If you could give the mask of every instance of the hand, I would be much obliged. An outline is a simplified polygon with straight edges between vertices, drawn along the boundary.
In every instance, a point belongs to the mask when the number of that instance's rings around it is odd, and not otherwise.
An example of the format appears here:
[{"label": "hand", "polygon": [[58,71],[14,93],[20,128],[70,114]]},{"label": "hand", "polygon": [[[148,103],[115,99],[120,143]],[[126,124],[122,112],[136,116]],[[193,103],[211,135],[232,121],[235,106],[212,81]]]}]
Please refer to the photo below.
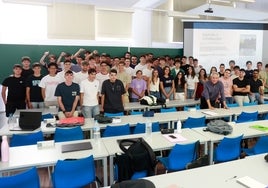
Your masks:
[{"label": "hand", "polygon": [[210,111],[211,110],[212,110],[216,109],[212,106],[209,106]]},{"label": "hand", "polygon": [[61,52],[60,56],[65,56],[67,54],[65,52]]},{"label": "hand", "polygon": [[49,51],[45,52],[44,51],[44,55],[47,55],[45,56],[49,55]]}]

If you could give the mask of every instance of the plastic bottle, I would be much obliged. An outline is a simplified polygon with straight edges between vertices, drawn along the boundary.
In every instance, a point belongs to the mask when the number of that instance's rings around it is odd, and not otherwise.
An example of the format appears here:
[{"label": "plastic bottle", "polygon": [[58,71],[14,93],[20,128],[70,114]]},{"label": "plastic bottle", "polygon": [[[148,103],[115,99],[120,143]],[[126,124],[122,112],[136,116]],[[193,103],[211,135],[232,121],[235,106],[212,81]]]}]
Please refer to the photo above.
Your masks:
[{"label": "plastic bottle", "polygon": [[182,131],[181,130],[182,124],[180,120],[178,120],[177,123],[177,133],[181,133]]},{"label": "plastic bottle", "polygon": [[94,121],[93,133],[93,137],[95,141],[98,141],[100,137],[100,128],[97,120]]},{"label": "plastic bottle", "polygon": [[9,160],[9,145],[7,140],[7,136],[2,136],[1,151],[1,158],[2,162],[8,162]]},{"label": "plastic bottle", "polygon": [[145,130],[146,135],[150,136],[152,132],[152,123],[149,118],[147,118],[145,126],[146,129]]}]

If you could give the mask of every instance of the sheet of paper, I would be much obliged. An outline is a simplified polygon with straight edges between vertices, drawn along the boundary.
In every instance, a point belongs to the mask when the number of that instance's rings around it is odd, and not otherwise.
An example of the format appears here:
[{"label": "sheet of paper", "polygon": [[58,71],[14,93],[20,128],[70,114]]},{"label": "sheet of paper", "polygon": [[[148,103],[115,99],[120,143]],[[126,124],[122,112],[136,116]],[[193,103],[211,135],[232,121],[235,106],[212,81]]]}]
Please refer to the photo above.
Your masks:
[{"label": "sheet of paper", "polygon": [[242,177],[238,179],[237,178],[237,182],[243,185],[248,188],[266,188],[267,186],[250,177],[249,176],[245,176],[243,177]]},{"label": "sheet of paper", "polygon": [[218,114],[218,113],[210,111],[203,111],[201,112],[207,115],[213,116],[217,116]]}]

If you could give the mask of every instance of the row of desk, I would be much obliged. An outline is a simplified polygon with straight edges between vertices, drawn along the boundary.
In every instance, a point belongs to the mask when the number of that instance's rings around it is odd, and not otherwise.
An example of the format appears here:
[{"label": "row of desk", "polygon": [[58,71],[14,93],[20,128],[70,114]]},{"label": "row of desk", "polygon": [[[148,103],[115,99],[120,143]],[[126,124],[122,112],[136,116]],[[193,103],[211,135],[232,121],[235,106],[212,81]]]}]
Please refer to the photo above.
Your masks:
[{"label": "row of desk", "polygon": [[[16,147],[10,147],[10,161],[6,163],[0,161],[0,173],[15,170],[22,169],[33,166],[40,167],[52,166],[56,164],[57,160],[61,159],[74,158],[82,158],[93,154],[95,160],[101,160],[103,165],[104,186],[108,186],[108,164],[107,159],[109,159],[110,169],[109,167],[110,179],[110,185],[113,181],[113,161],[115,153],[121,152],[117,141],[118,139],[129,138],[143,137],[153,149],[155,151],[160,151],[170,149],[177,143],[171,142],[165,138],[158,132],[150,134],[151,136],[144,134],[129,135],[116,137],[112,137],[102,138],[98,141],[90,140],[92,144],[93,148],[90,150],[79,151],[66,153],[61,153],[61,145],[63,144],[77,142],[85,142],[89,140],[76,141],[60,143],[55,143],[55,147],[44,148],[39,150],[36,145]],[[193,129],[183,129],[181,134],[186,140],[180,143],[184,144],[194,142],[198,140],[205,145],[205,153],[209,153],[212,162],[213,157],[214,143],[219,142],[225,136],[216,134],[209,132],[204,132],[202,128],[195,128]],[[268,126],[268,121],[255,121],[257,122],[235,124],[231,123],[233,126],[233,133],[227,136],[231,137],[236,136],[243,134],[244,138],[259,137],[257,136],[267,135],[268,133],[254,129],[249,127],[252,125],[257,125]]]}]

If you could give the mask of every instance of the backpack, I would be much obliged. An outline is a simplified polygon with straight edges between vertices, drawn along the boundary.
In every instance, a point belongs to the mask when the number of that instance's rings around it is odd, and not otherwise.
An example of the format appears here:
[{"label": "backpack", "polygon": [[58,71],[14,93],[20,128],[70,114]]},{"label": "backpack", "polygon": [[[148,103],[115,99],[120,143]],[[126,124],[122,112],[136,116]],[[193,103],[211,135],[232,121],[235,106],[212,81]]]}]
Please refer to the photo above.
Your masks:
[{"label": "backpack", "polygon": [[226,122],[222,120],[213,120],[211,121],[207,124],[207,126],[206,131],[210,131],[214,133],[226,135],[231,134],[233,130],[233,127],[231,126]]},{"label": "backpack", "polygon": [[[137,138],[139,139],[126,139],[120,140],[119,145],[120,149],[125,153],[120,154],[116,154],[115,161],[115,166],[117,166],[117,181],[120,182],[126,180],[130,180],[132,176],[135,172],[142,171],[146,170],[148,176],[154,175],[155,167],[157,163],[157,160],[155,154],[152,149],[148,144],[148,143],[141,138]],[[126,142],[130,144],[130,147],[126,146]]]},{"label": "backpack", "polygon": [[148,105],[152,106],[153,105],[157,105],[157,98],[155,96],[151,95],[147,96],[145,96],[141,98],[140,103],[140,104],[144,105]]},{"label": "backpack", "polygon": [[113,118],[105,116],[102,114],[98,114],[94,116],[94,120],[97,120],[99,122],[97,123],[104,124],[112,123],[113,119]]},{"label": "backpack", "polygon": [[111,188],[155,188],[155,186],[151,181],[144,179],[138,179],[134,180],[127,180],[120,183],[118,183],[111,185]]}]

